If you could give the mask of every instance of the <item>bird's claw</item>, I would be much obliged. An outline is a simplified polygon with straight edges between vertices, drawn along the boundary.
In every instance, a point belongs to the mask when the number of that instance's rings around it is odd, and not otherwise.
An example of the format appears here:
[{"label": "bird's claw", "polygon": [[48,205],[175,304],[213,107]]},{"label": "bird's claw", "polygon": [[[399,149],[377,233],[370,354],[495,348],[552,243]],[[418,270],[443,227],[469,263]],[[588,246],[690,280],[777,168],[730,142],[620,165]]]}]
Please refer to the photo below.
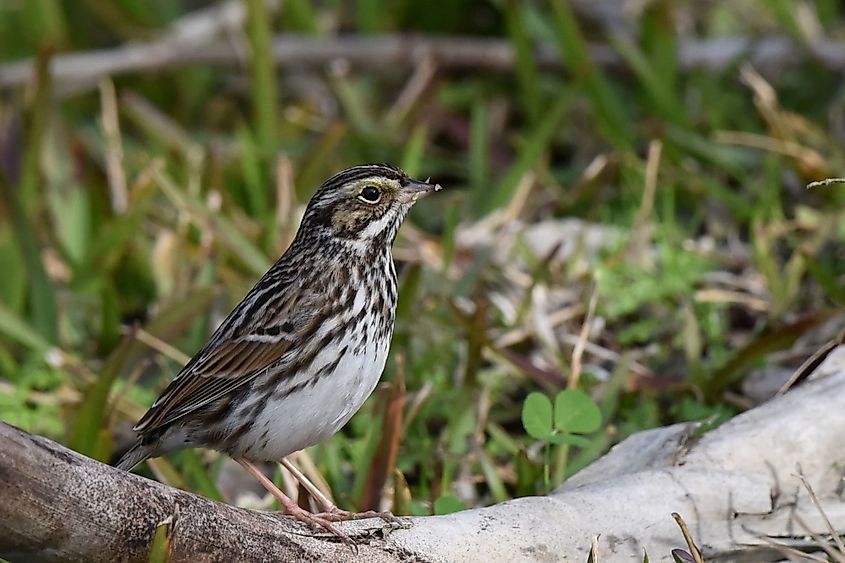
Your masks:
[{"label": "bird's claw", "polygon": [[352,512],[341,509],[336,506],[326,511],[315,515],[331,522],[354,521],[375,518],[379,518],[396,529],[406,529],[410,526],[407,521],[394,515],[388,511],[376,511]]}]

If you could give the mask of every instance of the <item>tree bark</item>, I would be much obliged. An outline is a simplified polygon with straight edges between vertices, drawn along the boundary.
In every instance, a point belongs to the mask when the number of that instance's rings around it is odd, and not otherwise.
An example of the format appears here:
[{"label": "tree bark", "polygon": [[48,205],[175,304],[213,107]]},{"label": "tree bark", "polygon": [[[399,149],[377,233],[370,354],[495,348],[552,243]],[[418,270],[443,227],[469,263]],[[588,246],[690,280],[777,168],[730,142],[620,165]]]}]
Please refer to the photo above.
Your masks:
[{"label": "tree bark", "polygon": [[[670,513],[681,513],[708,561],[719,559],[765,561],[778,554],[771,541],[801,546],[818,544],[808,534],[827,534],[829,524],[837,534],[845,534],[845,505],[842,492],[845,463],[845,347],[840,347],[816,370],[811,381],[698,437],[694,423],[641,432],[629,438],[546,497],[530,497],[444,516],[406,518],[406,528],[394,528],[377,519],[339,524],[358,542],[358,555],[331,535],[315,532],[278,514],[237,508],[213,501],[98,463],[49,440],[0,423],[0,556],[11,561],[147,561],[156,528],[169,522],[169,553],[171,561],[285,561],[289,560],[374,561],[512,561],[516,560],[585,561],[593,536],[599,535],[600,562],[641,560],[644,549],[652,561],[670,561],[669,550],[685,545]],[[817,508],[797,477],[799,471],[813,488],[821,509]]]}]

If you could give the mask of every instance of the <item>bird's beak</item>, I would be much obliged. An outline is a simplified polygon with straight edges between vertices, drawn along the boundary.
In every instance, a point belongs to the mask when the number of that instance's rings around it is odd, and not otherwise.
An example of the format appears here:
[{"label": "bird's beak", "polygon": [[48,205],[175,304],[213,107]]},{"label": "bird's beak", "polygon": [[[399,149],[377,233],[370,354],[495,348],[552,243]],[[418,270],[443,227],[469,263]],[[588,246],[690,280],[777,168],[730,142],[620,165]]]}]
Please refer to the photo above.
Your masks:
[{"label": "bird's beak", "polygon": [[399,191],[408,201],[415,201],[420,197],[436,191],[439,191],[443,188],[438,184],[431,184],[428,179],[425,182],[412,179],[408,179],[403,184]]}]

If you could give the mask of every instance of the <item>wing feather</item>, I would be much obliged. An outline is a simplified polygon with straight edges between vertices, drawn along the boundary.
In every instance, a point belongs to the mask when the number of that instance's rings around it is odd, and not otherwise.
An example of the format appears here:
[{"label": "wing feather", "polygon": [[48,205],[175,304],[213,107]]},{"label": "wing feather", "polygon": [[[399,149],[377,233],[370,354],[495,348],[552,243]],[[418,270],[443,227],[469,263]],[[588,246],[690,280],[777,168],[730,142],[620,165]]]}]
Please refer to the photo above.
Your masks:
[{"label": "wing feather", "polygon": [[302,287],[296,287],[297,298],[286,300],[271,317],[265,316],[265,323],[252,322],[241,334],[232,334],[232,326],[241,311],[247,309],[250,302],[249,296],[229,315],[204,347],[183,368],[133,429],[138,433],[147,433],[167,425],[213,402],[252,380],[272,367],[313,329],[314,312],[325,304],[326,295],[314,292],[302,292]]}]

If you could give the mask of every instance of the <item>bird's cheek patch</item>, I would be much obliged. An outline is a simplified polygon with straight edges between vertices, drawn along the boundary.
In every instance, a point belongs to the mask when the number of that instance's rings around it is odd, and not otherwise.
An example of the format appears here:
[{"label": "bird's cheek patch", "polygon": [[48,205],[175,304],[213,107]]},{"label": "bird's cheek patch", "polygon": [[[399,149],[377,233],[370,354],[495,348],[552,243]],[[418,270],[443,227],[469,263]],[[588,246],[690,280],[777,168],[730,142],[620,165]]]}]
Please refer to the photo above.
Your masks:
[{"label": "bird's cheek patch", "polygon": [[372,214],[369,210],[344,208],[335,212],[332,222],[333,230],[335,235],[342,238],[352,238],[364,228],[365,228]]}]

